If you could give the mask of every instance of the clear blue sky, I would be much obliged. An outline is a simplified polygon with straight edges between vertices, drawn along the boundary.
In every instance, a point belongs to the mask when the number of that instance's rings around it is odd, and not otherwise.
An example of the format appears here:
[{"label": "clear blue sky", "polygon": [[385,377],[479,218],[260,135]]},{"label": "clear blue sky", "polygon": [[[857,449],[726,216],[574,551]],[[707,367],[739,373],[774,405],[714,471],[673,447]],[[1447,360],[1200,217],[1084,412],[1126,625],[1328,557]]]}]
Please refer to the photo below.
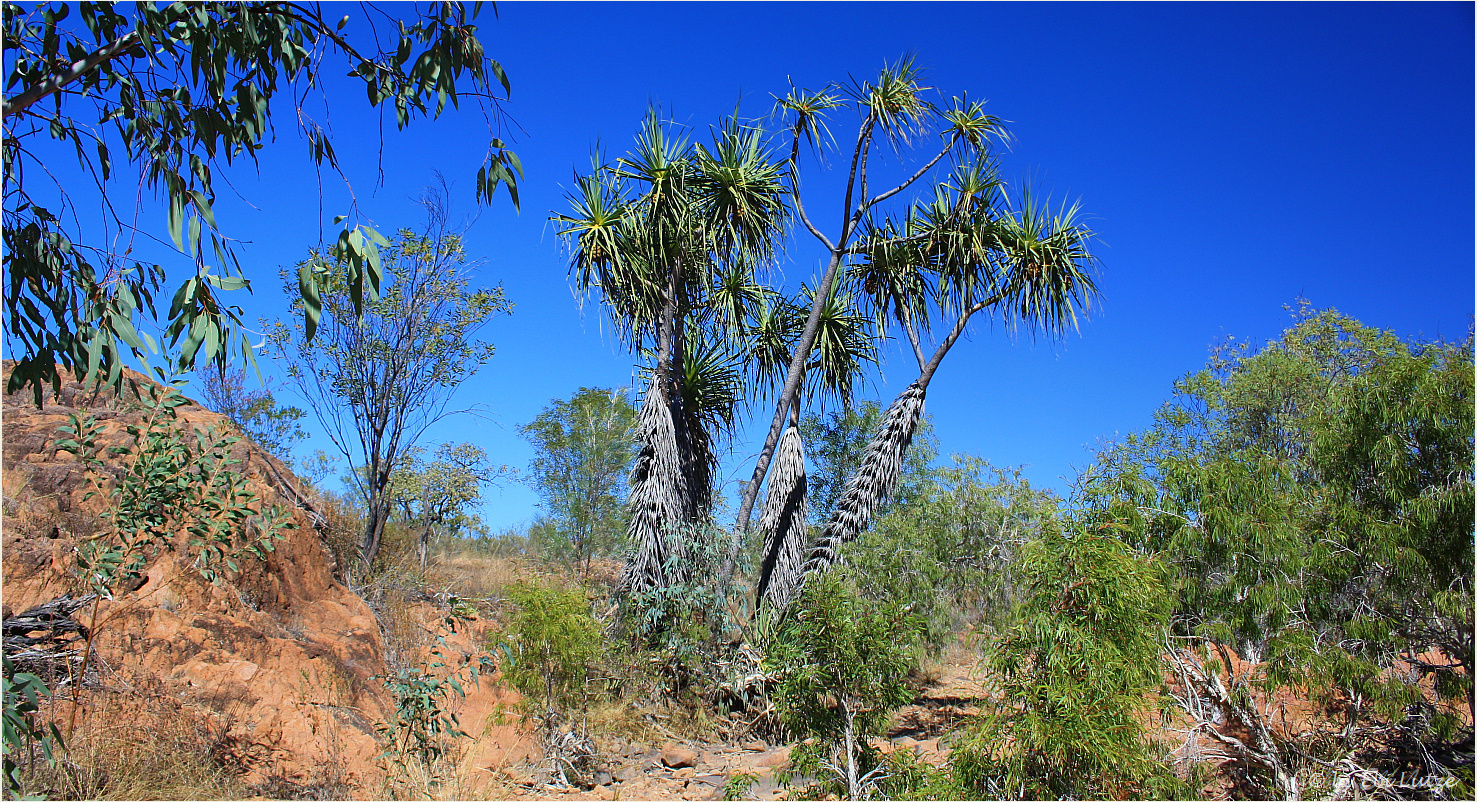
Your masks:
[{"label": "clear blue sky", "polygon": [[[523,468],[531,453],[515,432],[551,401],[584,386],[629,386],[634,365],[590,307],[581,315],[548,212],[564,209],[563,194],[597,142],[623,152],[649,102],[703,131],[740,102],[743,114],[759,116],[785,88],[872,76],[883,63],[913,52],[944,96],[967,92],[1010,123],[1016,141],[1003,159],[1005,177],[1082,204],[1098,234],[1103,301],[1075,336],[1036,343],[984,325],[954,349],[931,386],[928,403],[944,453],[971,452],[1002,466],[1022,465],[1033,484],[1064,490],[1101,441],[1144,427],[1176,378],[1203,365],[1210,344],[1228,335],[1266,340],[1289,324],[1284,307],[1300,295],[1406,337],[1463,339],[1474,314],[1473,7],[1470,3],[1155,4],[577,4],[508,2],[483,12],[482,40],[513,81],[511,114],[523,130],[514,143],[526,169],[519,215],[502,198],[482,210],[468,238],[484,284],[502,283],[517,310],[483,330],[499,353],[459,394],[461,403],[485,405],[491,419],[465,417],[432,430],[428,445],[447,439],[476,441],[498,461]],[[468,114],[385,134],[382,186],[375,187],[379,124],[352,83],[330,80],[333,130],[362,207],[385,230],[421,223],[413,198],[441,172],[453,183],[455,210],[472,215],[472,181],[488,136],[480,115]],[[279,142],[263,151],[261,166],[226,173],[248,205],[222,194],[216,213],[226,231],[240,239],[257,294],[244,303],[253,318],[286,313],[275,271],[298,261],[348,205],[341,181],[325,174],[321,191],[283,108],[278,111]],[[535,514],[535,494],[517,485],[491,490],[482,514],[495,527],[519,524]],[[746,480],[769,414],[735,443],[722,475],[734,484]],[[886,404],[914,375],[894,349],[866,394]],[[799,239],[781,266],[792,285],[811,276],[821,254],[811,241]],[[819,182],[813,204],[837,204]]]}]

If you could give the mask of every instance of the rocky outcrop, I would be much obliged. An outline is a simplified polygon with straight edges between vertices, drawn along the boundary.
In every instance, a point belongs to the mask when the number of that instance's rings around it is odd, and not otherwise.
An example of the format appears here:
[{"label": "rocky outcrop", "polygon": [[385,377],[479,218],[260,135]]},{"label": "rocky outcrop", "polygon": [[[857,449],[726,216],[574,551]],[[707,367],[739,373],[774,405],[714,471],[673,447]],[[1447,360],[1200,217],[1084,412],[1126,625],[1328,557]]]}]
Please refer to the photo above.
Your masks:
[{"label": "rocky outcrop", "polygon": [[[193,716],[212,737],[218,758],[241,769],[245,785],[271,795],[379,797],[384,793],[386,769],[375,725],[391,717],[394,705],[378,676],[385,674],[384,647],[375,614],[364,601],[335,579],[333,558],[314,528],[315,515],[305,507],[295,478],[282,463],[244,440],[232,448],[237,470],[265,503],[291,507],[293,527],[264,561],[248,557],[228,580],[212,584],[190,568],[187,553],[177,548],[153,559],[140,585],[77,610],[74,619],[92,630],[94,655],[83,690],[76,694],[80,716],[115,706],[98,703],[107,696],[128,696],[137,720],[126,723],[147,729],[149,716]],[[3,592],[6,618],[67,593],[85,593],[76,570],[76,545],[104,530],[103,497],[84,498],[90,488],[75,456],[56,449],[57,429],[72,411],[87,410],[105,424],[104,440],[120,444],[127,440],[126,426],[141,421],[144,411],[135,400],[88,392],[73,381],[38,410],[27,392],[5,397],[3,409]],[[512,741],[514,736],[482,722],[506,695],[490,687],[490,696],[464,701],[463,728]],[[177,410],[185,427],[205,429],[220,422],[221,417],[192,403]],[[150,380],[131,372],[129,378],[145,386]]]}]

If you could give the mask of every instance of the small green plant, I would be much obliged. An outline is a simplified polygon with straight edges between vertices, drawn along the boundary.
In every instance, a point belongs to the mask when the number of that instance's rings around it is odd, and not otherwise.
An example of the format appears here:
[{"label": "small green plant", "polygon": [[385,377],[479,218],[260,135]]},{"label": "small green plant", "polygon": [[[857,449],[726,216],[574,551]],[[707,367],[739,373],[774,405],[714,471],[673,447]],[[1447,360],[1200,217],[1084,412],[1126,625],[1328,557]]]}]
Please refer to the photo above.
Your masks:
[{"label": "small green plant", "polygon": [[24,785],[21,775],[22,764],[18,758],[23,754],[27,757],[27,765],[32,762],[38,749],[45,760],[54,767],[64,746],[62,735],[54,723],[42,725],[38,719],[41,696],[50,696],[50,691],[41,679],[30,673],[16,672],[8,655],[3,660],[3,739],[4,747],[3,768],[7,793],[12,798],[23,797]]},{"label": "small green plant", "polygon": [[1194,791],[1170,772],[1162,745],[1150,739],[1139,717],[1160,687],[1161,653],[1170,604],[1158,564],[1133,552],[1112,535],[1112,523],[1089,530],[1076,525],[1065,534],[1048,530],[1025,549],[1020,570],[1028,589],[1012,626],[988,648],[986,658],[1000,690],[999,705],[956,745],[952,759],[953,780],[966,797],[1002,799],[1091,798],[1185,798]]},{"label": "small green plant", "polygon": [[894,750],[882,759],[883,771],[877,785],[877,795],[883,799],[898,800],[968,799],[974,796],[959,787],[954,781],[948,767],[936,767],[928,763],[912,750]]},{"label": "small green plant", "polygon": [[505,631],[494,636],[493,645],[505,654],[503,675],[523,696],[533,715],[544,724],[547,733],[551,735],[561,713],[577,706],[583,709],[587,703],[589,673],[602,657],[603,632],[601,626],[592,616],[582,588],[563,588],[532,582],[519,582],[509,589],[508,596],[513,605]]},{"label": "small green plant", "polygon": [[864,600],[851,582],[835,572],[808,580],[798,601],[769,651],[766,668],[780,679],[773,698],[781,718],[797,739],[807,739],[793,750],[791,758],[796,774],[829,777],[835,791],[853,799],[864,798],[883,773],[876,752],[866,740],[883,732],[891,712],[913,698],[905,682],[913,663],[912,644],[922,635],[922,622],[897,603],[878,605]]},{"label": "small green plant", "polygon": [[668,534],[669,557],[663,567],[663,575],[672,580],[668,584],[625,596],[622,601],[622,614],[626,628],[638,649],[655,649],[662,655],[668,680],[676,691],[719,680],[713,671],[724,656],[721,640],[731,627],[728,602],[732,588],[722,580],[720,567],[723,556],[723,539],[712,525],[686,525],[673,528]]},{"label": "small green plant", "polygon": [[[118,588],[137,579],[154,556],[183,547],[190,558],[187,565],[207,581],[218,582],[225,572],[239,573],[245,554],[263,560],[286,529],[295,527],[288,510],[280,505],[266,506],[248,486],[245,477],[232,468],[241,463],[229,453],[241,437],[225,435],[222,428],[184,432],[175,410],[191,402],[174,389],[150,385],[138,399],[146,411],[143,422],[126,426],[131,444],[105,446],[100,439],[105,427],[92,416],[73,413],[59,431],[67,437],[56,441],[56,449],[77,455],[92,486],[83,500],[106,494],[109,502],[103,516],[107,528],[78,546],[77,567],[90,591],[109,599]],[[116,478],[108,469],[109,463],[124,469]]]},{"label": "small green plant", "polygon": [[728,777],[722,789],[721,798],[727,802],[737,802],[751,797],[751,790],[758,779],[757,774],[739,771]]},{"label": "small green plant", "polygon": [[478,683],[482,674],[496,669],[491,655],[481,652],[468,654],[454,650],[447,642],[446,635],[457,631],[458,626],[470,617],[459,599],[453,598],[450,609],[430,651],[430,658],[424,667],[405,667],[391,675],[379,677],[395,699],[395,716],[391,722],[378,724],[377,729],[390,743],[381,758],[392,764],[391,780],[406,774],[408,758],[416,758],[429,770],[445,753],[447,738],[472,737],[461,729],[458,716],[450,708],[453,693],[459,698],[466,698],[465,685]]},{"label": "small green plant", "polygon": [[[175,386],[146,385],[143,393],[130,381],[143,415],[141,422],[124,427],[130,441],[123,445],[105,445],[102,437],[105,427],[91,415],[71,413],[54,446],[77,457],[91,486],[83,500],[105,495],[104,529],[82,541],[76,549],[76,571],[93,597],[79,676],[86,678],[95,636],[118,612],[99,618],[99,602],[136,587],[151,561],[166,551],[183,552],[185,570],[217,585],[230,576],[240,576],[245,555],[264,561],[286,529],[296,528],[288,509],[280,505],[268,506],[233,467],[241,463],[229,453],[240,437],[226,435],[222,427],[186,432],[176,410],[190,403]],[[80,705],[73,705],[69,731],[75,728]]]}]

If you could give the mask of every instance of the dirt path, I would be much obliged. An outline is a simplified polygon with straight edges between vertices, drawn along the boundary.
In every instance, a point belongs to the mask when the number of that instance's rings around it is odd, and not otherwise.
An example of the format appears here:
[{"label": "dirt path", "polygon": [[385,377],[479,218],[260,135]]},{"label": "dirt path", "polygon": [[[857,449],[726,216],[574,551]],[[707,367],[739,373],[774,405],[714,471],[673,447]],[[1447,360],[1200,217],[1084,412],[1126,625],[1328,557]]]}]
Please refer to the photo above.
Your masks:
[{"label": "dirt path", "polygon": [[[772,744],[758,738],[737,742],[674,741],[658,744],[612,738],[599,743],[608,769],[596,776],[600,784],[588,790],[562,789],[536,782],[530,765],[506,770],[509,798],[524,800],[697,800],[722,799],[725,784],[735,775],[743,772],[756,778],[746,798],[761,800],[781,799],[785,791],[775,774],[789,766],[790,745]],[[881,750],[910,749],[929,762],[941,764],[950,750],[939,737],[963,719],[977,714],[986,690],[973,676],[973,659],[964,651],[956,648],[921,688],[914,702],[897,711],[887,737],[873,742]]]}]

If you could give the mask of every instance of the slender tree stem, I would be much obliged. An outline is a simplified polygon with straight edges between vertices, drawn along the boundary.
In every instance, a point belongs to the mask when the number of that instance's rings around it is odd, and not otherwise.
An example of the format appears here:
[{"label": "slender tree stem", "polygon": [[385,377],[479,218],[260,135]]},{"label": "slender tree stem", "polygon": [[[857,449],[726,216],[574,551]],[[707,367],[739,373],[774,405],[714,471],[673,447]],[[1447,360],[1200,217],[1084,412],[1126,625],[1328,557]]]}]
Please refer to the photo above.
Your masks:
[{"label": "slender tree stem", "polygon": [[961,314],[950,332],[936,350],[929,362],[921,368],[918,382],[919,388],[925,390],[946,354],[952,347],[964,331],[971,316],[975,313],[999,301],[1004,295],[998,294],[966,308]]},{"label": "slender tree stem", "polygon": [[929,171],[946,155],[951,151],[959,139],[956,133],[946,144],[944,148],[928,163],[901,184],[871,199],[867,204],[867,209],[896,195],[901,192]]},{"label": "slender tree stem", "polygon": [[911,310],[905,302],[900,304],[904,327],[919,367],[920,373],[925,370],[926,362],[921,348],[919,336],[916,332],[912,319]]},{"label": "slender tree stem", "polygon": [[854,150],[843,212],[843,228],[838,243],[832,247],[829,263],[816,292],[810,312],[788,369],[786,382],[780,396],[765,444],[759,455],[754,473],[744,492],[729,551],[721,573],[725,582],[731,579],[744,533],[748,527],[759,488],[767,472],[791,405],[796,402],[801,379],[817,334],[823,304],[829,295],[853,226],[850,210],[860,159],[875,122],[870,113],[861,127]]}]

